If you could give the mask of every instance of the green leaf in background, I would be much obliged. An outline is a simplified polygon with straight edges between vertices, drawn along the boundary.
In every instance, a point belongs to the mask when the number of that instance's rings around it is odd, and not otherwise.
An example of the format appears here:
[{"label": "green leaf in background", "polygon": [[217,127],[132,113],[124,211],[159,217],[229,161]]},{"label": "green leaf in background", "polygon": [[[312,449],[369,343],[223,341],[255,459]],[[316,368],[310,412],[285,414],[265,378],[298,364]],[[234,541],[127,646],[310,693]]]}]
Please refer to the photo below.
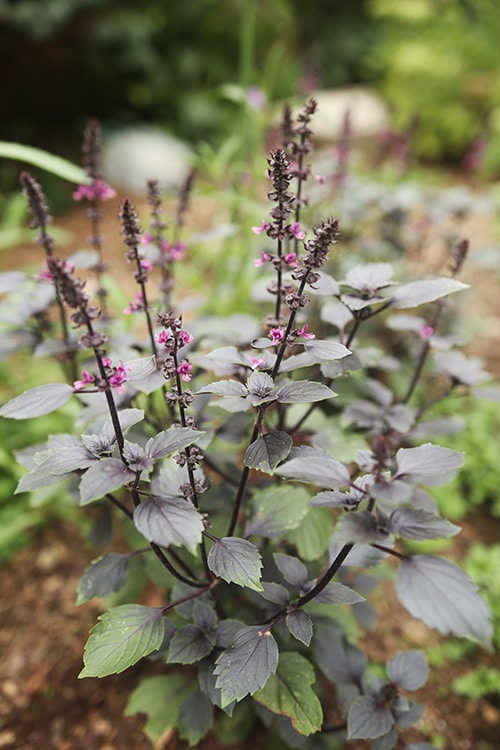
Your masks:
[{"label": "green leaf in background", "polygon": [[305,488],[288,485],[284,486],[278,486],[274,485],[263,490],[257,490],[252,497],[250,505],[252,510],[251,515],[245,526],[245,536],[255,535],[269,538],[282,536],[299,525],[308,511],[309,494]]},{"label": "green leaf in background", "polygon": [[92,629],[85,647],[84,658],[84,669],[80,672],[79,677],[101,677],[122,672],[146,656],[160,649],[163,644],[166,632],[167,622],[162,609],[140,605],[126,604],[112,608],[98,617],[99,622]]},{"label": "green leaf in background", "polygon": [[86,173],[82,168],[63,158],[37,148],[16,143],[0,141],[0,157],[11,159],[31,164],[33,166],[38,167],[53,174],[76,184],[90,183],[90,179]]},{"label": "green leaf in background", "polygon": [[296,545],[299,557],[306,561],[310,561],[318,559],[327,549],[332,527],[332,520],[329,509],[313,507],[309,510],[299,526],[290,532],[287,536],[290,542]]},{"label": "green leaf in background", "polygon": [[145,714],[148,718],[144,726],[143,730],[153,743],[159,740],[168,728],[176,728],[178,725],[180,708],[185,699],[192,689],[192,679],[190,675],[170,674],[166,675],[158,675],[144,679],[133,692],[130,697],[124,713],[129,716],[139,713]]},{"label": "green leaf in background", "polygon": [[277,672],[269,678],[265,686],[254,694],[254,699],[274,713],[289,716],[296,731],[303,735],[309,735],[319,731],[323,720],[323,713],[319,699],[311,687],[315,680],[314,669],[307,659],[295,652],[285,652],[280,655]]}]

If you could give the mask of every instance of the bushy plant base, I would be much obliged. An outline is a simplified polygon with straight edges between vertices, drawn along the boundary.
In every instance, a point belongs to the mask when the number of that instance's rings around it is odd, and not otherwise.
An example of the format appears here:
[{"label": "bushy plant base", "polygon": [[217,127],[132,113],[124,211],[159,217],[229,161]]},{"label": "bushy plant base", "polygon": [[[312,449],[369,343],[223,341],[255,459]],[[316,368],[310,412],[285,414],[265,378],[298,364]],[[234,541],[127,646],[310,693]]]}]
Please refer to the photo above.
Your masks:
[{"label": "bushy plant base", "polygon": [[[304,187],[311,172],[307,163],[315,102],[310,100],[296,119],[285,109],[282,146],[272,150],[268,162],[270,212],[253,231],[263,240],[256,263],[264,277],[269,300],[262,321],[253,315],[254,303],[242,299],[239,318],[183,320],[174,307],[175,269],[187,250],[180,237],[191,184],[181,192],[173,230],[167,234],[157,183],[149,182],[150,228],[145,233],[130,199],[120,206],[121,232],[139,291],[124,313],[142,320],[143,337],[122,326],[109,308],[103,274],[103,242],[99,232],[100,203],[114,194],[99,172],[99,126],[92,122],[86,133],[84,152],[88,180],[75,191],[75,199],[86,203],[91,226],[91,250],[73,259],[56,256],[45,199],[36,179],[24,172],[21,180],[47,264],[35,279],[4,274],[5,285],[16,287],[5,302],[17,311],[8,335],[29,331],[34,352],[58,359],[67,381],[33,387],[3,405],[0,416],[28,420],[55,411],[71,401],[79,405],[74,432],[50,436],[46,444],[18,455],[27,472],[18,483],[17,493],[65,483],[83,506],[98,503],[110,510],[100,518],[122,517],[129,528],[130,552],[99,556],[83,573],[78,589],[78,604],[122,590],[139,560],[165,597],[161,607],[124,602],[102,612],[86,643],[81,677],[100,677],[123,672],[145,657],[165,663],[164,672],[144,680],[130,697],[126,713],[146,713],[145,732],[155,741],[171,728],[193,745],[222,724],[253,721],[279,734],[288,748],[341,748],[345,740],[363,740],[374,750],[429,750],[428,742],[405,742],[405,729],[418,724],[425,708],[410,696],[427,681],[428,667],[422,651],[400,650],[375,671],[355,641],[360,627],[370,630],[377,616],[367,599],[389,557],[398,562],[394,586],[402,605],[432,628],[491,644],[491,613],[469,577],[452,562],[436,555],[409,553],[407,542],[448,538],[460,530],[441,516],[424,486],[448,482],[464,463],[462,453],[429,441],[443,426],[424,420],[429,407],[458,389],[471,391],[488,376],[476,361],[468,359],[443,332],[449,297],[467,287],[457,279],[467,252],[467,241],[458,242],[446,274],[438,278],[397,282],[390,262],[354,263],[340,280],[329,260],[330,249],[341,239],[338,219],[311,220]],[[75,261],[93,269],[98,287],[94,303],[75,270]],[[404,332],[404,346],[392,349],[394,330]],[[338,721],[329,720],[333,703]],[[419,317],[406,312],[421,307]]]}]

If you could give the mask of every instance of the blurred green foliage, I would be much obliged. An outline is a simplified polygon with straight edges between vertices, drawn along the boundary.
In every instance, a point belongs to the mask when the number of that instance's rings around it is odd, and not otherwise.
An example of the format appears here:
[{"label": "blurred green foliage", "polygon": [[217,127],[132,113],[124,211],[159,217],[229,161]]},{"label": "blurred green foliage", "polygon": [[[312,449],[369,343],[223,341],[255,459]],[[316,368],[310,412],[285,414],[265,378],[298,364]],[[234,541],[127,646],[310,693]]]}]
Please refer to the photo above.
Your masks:
[{"label": "blurred green foliage", "polygon": [[226,100],[221,87],[230,82],[246,87],[258,84],[272,101],[299,93],[311,85],[338,85],[363,80],[364,58],[374,39],[367,0],[310,0],[306,8],[301,0],[186,0],[179,4],[162,0],[51,0],[0,0],[0,57],[4,74],[0,102],[10,114],[4,138],[54,148],[54,136],[66,135],[65,144],[57,143],[57,153],[62,153],[80,133],[89,117],[96,117],[110,124],[149,121],[165,125],[187,140],[206,139],[234,124],[234,104]]},{"label": "blurred green foliage", "polygon": [[[481,512],[500,517],[500,496],[498,490],[500,483],[500,466],[498,462],[498,445],[494,437],[500,430],[500,404],[480,399],[473,399],[458,413],[466,419],[466,426],[463,431],[455,435],[440,437],[440,445],[465,452],[465,463],[457,477],[445,486],[432,488],[432,494],[436,499],[442,512],[452,519],[458,519],[474,512]],[[454,401],[452,407],[455,411],[450,411],[450,405],[440,407],[440,413],[456,414],[457,405]]]},{"label": "blurred green foliage", "polygon": [[500,17],[497,0],[371,0],[372,12],[380,23],[380,34],[369,64],[383,94],[393,109],[397,129],[403,131],[416,121],[414,148],[418,156],[431,160],[459,160],[468,152],[474,140],[482,136],[490,136],[491,143],[486,154],[486,162],[490,168],[500,168],[500,151],[495,143],[500,135],[500,93],[497,82],[500,69],[500,59],[498,55],[498,39],[500,35]]}]

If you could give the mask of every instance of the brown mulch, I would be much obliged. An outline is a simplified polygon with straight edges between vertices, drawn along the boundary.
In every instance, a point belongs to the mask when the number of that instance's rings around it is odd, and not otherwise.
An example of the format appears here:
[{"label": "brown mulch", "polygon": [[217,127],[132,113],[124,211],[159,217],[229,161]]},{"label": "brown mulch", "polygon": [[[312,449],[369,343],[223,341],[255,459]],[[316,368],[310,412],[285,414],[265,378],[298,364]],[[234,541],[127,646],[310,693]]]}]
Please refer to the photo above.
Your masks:
[{"label": "brown mulch", "polygon": [[[123,712],[129,695],[143,677],[160,672],[161,665],[144,661],[122,674],[102,679],[77,679],[82,666],[82,652],[88,633],[100,611],[99,604],[93,601],[76,608],[75,591],[80,574],[96,553],[85,545],[79,530],[66,522],[57,521],[36,534],[30,546],[18,552],[0,573],[0,652],[0,747],[12,750],[121,750],[127,748],[151,750],[152,745],[141,732],[144,716],[124,717]],[[442,668],[432,670],[428,685],[414,696],[429,706],[417,732],[412,729],[407,739],[420,740],[438,735],[447,739],[441,750],[498,750],[499,705],[486,701],[475,702],[449,692],[450,681],[459,674],[481,664],[493,666],[497,657],[478,651],[464,663],[448,663]],[[379,598],[380,619],[377,628],[365,637],[363,646],[369,657],[379,661],[388,658],[403,648],[423,648],[443,641],[419,622],[410,617],[397,601],[390,585]],[[188,746],[174,736],[163,746],[169,750],[182,750]],[[200,747],[204,750],[215,750],[223,746],[210,737]],[[467,525],[465,529],[466,542],[479,537],[475,526]],[[346,743],[346,750],[363,750],[367,743]],[[251,742],[239,750],[256,750]]]}]

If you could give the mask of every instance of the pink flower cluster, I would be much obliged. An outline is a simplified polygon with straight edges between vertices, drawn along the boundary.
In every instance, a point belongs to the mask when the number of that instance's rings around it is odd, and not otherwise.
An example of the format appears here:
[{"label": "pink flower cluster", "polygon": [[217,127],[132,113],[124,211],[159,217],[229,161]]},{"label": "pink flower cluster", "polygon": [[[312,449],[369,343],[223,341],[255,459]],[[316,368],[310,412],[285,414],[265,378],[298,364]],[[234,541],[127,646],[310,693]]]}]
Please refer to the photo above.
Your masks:
[{"label": "pink flower cluster", "polygon": [[[297,239],[301,240],[305,238],[305,232],[301,228],[299,222],[294,222],[289,228],[290,233]],[[270,224],[262,220],[260,226],[252,227],[252,233],[259,235],[266,231],[270,228]]]},{"label": "pink flower cluster", "polygon": [[192,372],[192,366],[187,360],[183,360],[176,369],[177,373],[179,373],[183,381],[188,382],[192,379],[191,370]]},{"label": "pink flower cluster", "polygon": [[[113,366],[111,358],[105,357],[102,361],[106,371],[107,380],[110,386],[115,389],[120,393],[124,391],[124,383],[129,382],[129,377],[126,373],[133,368],[125,366],[122,360],[119,361],[117,366]],[[76,390],[81,390],[90,385],[95,386],[100,379],[98,376],[90,374],[88,371],[83,371],[81,380],[74,381],[73,385]]]},{"label": "pink flower cluster", "polygon": [[94,201],[92,200],[107,201],[113,199],[116,195],[116,191],[101,179],[97,179],[90,184],[85,184],[79,185],[77,189],[73,194],[73,199],[78,202],[83,200]]},{"label": "pink flower cluster", "polygon": [[144,300],[142,291],[138,291],[136,295],[135,300],[129,303],[129,307],[124,309],[123,313],[128,315],[137,312],[144,311]]},{"label": "pink flower cluster", "polygon": [[[271,338],[272,344],[278,344],[282,342],[284,338],[285,332],[282,326],[275,328],[271,328],[269,332],[269,337]],[[296,330],[292,332],[294,337],[298,337],[300,336],[306,339],[315,339],[315,334],[307,333],[308,324],[304,324],[301,328]]]},{"label": "pink flower cluster", "polygon": [[[35,281],[47,281],[53,283],[54,280],[52,272],[48,268],[46,262],[44,267],[41,271],[37,273],[35,277]],[[76,268],[72,264],[67,261],[63,261],[63,271],[72,274]]]},{"label": "pink flower cluster", "polygon": [[[157,342],[163,345],[170,346],[170,342],[172,341],[173,335],[171,329],[163,329],[155,338]],[[193,336],[183,329],[181,329],[177,335],[182,345],[187,345],[193,340]]]},{"label": "pink flower cluster", "polygon": [[[273,256],[268,253],[263,251],[260,257],[254,262],[254,266],[257,267],[263,266],[267,262],[272,261],[274,256]],[[295,252],[291,252],[284,255],[283,259],[286,264],[292,268],[294,268],[297,266],[296,257],[297,257]]]},{"label": "pink flower cluster", "polygon": [[145,232],[142,239],[142,243],[146,245],[151,245],[158,244],[158,246],[165,259],[171,261],[179,261],[185,256],[186,250],[186,244],[181,242],[171,243],[164,239],[156,240],[150,232]]}]

